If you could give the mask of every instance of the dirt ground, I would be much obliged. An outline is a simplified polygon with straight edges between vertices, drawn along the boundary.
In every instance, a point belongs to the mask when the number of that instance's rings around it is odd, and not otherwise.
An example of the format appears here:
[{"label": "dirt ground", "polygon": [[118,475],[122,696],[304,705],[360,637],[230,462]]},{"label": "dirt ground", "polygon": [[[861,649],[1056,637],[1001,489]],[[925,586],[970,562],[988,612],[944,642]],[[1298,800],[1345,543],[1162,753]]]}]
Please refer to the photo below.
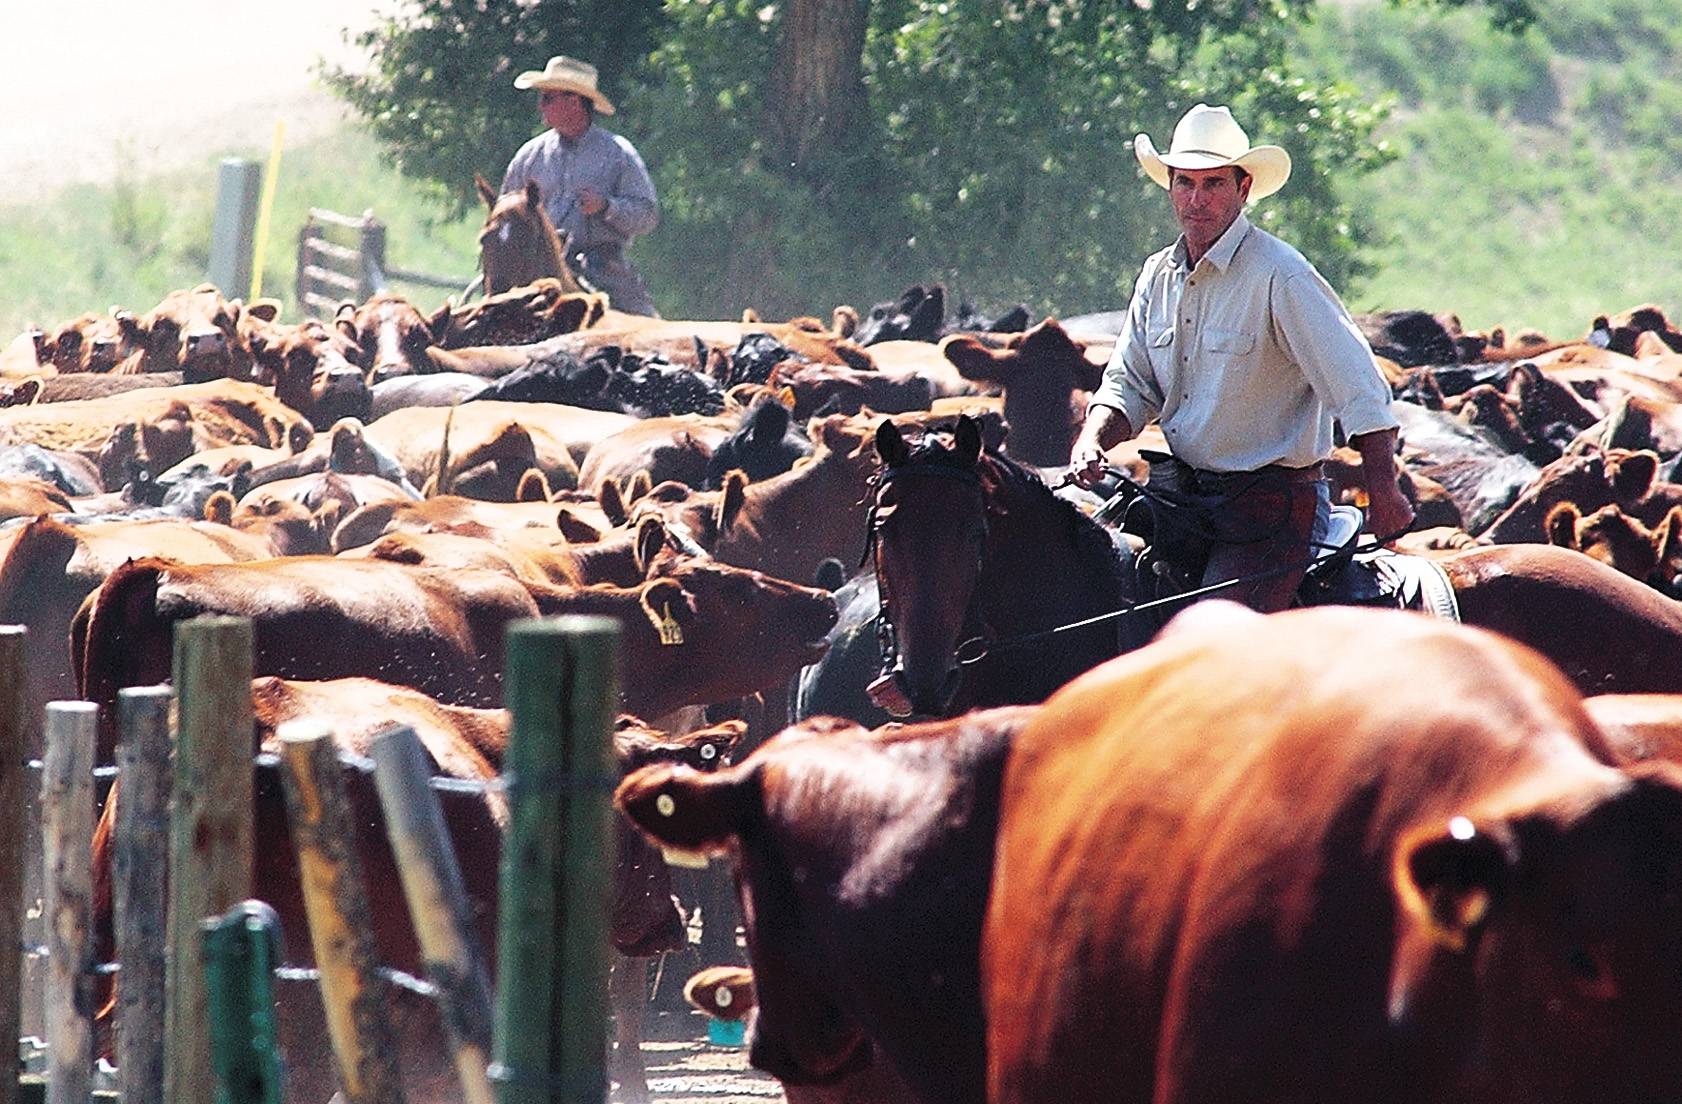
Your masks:
[{"label": "dirt ground", "polygon": [[343,41],[342,30],[368,28],[380,12],[395,10],[396,0],[159,0],[141,5],[128,0],[49,0],[43,3],[5,3],[0,38],[0,116],[0,202],[27,202],[79,182],[111,183],[123,171],[138,173],[178,166],[230,148],[268,150],[277,118],[285,121],[287,145],[305,141],[339,125],[343,109],[316,82],[314,68],[320,59],[354,68],[359,53]]}]

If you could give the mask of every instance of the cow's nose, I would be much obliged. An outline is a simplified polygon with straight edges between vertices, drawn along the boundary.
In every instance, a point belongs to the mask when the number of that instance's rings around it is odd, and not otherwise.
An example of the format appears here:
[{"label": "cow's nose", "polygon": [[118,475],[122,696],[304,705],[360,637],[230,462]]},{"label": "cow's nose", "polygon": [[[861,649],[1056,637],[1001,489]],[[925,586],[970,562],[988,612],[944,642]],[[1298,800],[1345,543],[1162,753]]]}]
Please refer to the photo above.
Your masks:
[{"label": "cow's nose", "polygon": [[186,336],[186,348],[189,353],[208,353],[220,351],[224,343],[224,335],[218,330],[191,332]]}]

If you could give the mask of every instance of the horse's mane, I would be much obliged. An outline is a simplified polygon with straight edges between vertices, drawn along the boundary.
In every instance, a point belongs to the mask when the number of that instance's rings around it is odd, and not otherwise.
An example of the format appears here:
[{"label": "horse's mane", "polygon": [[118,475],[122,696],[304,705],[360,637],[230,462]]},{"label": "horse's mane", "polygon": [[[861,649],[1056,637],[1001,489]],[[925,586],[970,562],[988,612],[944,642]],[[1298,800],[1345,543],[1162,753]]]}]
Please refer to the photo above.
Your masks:
[{"label": "horse's mane", "polygon": [[[981,479],[984,502],[991,503],[996,495],[1025,497],[1050,515],[1054,522],[1068,526],[1070,542],[1084,562],[1092,564],[1115,593],[1125,593],[1125,575],[1112,539],[1103,526],[1084,513],[1072,501],[1058,497],[1036,472],[988,446],[974,465]],[[931,432],[913,446],[906,461],[899,466],[930,465],[960,470],[972,466]]]}]

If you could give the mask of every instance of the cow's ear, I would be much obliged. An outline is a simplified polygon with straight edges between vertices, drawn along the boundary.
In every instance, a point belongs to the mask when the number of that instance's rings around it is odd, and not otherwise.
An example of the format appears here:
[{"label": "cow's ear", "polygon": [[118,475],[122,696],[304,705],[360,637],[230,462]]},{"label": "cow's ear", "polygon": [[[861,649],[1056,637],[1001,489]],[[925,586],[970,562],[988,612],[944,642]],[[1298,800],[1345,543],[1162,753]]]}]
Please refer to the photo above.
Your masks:
[{"label": "cow's ear", "polygon": [[488,208],[494,208],[498,198],[498,193],[480,172],[475,172],[474,177],[476,191]]},{"label": "cow's ear", "polygon": [[858,326],[859,316],[857,309],[849,305],[843,304],[832,308],[832,330],[837,337],[844,338],[851,338]]},{"label": "cow's ear", "polygon": [[535,211],[541,209],[542,196],[540,187],[535,180],[528,180],[524,190],[526,201],[529,207]]},{"label": "cow's ear", "polygon": [[648,470],[644,468],[636,472],[626,483],[623,496],[627,507],[648,494],[652,489],[652,478]]},{"label": "cow's ear", "polygon": [[598,488],[597,495],[598,502],[610,524],[617,527],[625,524],[628,518],[626,506],[618,484],[611,479],[604,479]]},{"label": "cow's ear", "polygon": [[750,307],[743,309],[741,323],[745,325],[761,324],[761,319],[757,311]]},{"label": "cow's ear", "polygon": [[271,298],[263,298],[254,301],[245,308],[247,316],[269,323],[275,322],[278,317],[281,305],[279,300]]},{"label": "cow's ear", "polygon": [[717,528],[721,533],[730,529],[739,515],[745,501],[745,490],[748,480],[746,473],[741,468],[733,468],[725,475],[716,516]]},{"label": "cow's ear", "polygon": [[1416,835],[1399,850],[1394,875],[1396,893],[1404,916],[1433,942],[1454,952],[1466,951],[1510,883],[1517,860],[1517,846],[1505,824],[1478,824],[1462,816],[1451,819],[1445,830]]},{"label": "cow's ear", "polygon": [[534,467],[528,469],[522,474],[515,493],[515,502],[544,502],[549,501],[551,494],[547,479],[542,470]]},{"label": "cow's ear", "polygon": [[1655,452],[1641,450],[1623,457],[1613,465],[1611,480],[1615,495],[1621,501],[1631,501],[1641,498],[1650,490],[1658,469],[1659,458]]},{"label": "cow's ear", "polygon": [[634,548],[634,561],[640,574],[646,576],[655,559],[664,547],[666,542],[666,532],[663,520],[654,514],[644,516],[639,522],[636,529]]},{"label": "cow's ear", "polygon": [[1018,359],[1013,352],[1000,352],[989,348],[978,339],[969,335],[956,335],[945,340],[941,347],[943,354],[964,379],[1003,384],[1008,383]]},{"label": "cow's ear", "polygon": [[593,304],[593,300],[583,295],[569,295],[555,303],[549,312],[550,330],[552,334],[572,333],[586,327]]},{"label": "cow's ear", "polygon": [[662,845],[688,850],[715,851],[724,849],[751,815],[758,788],[754,780],[755,766],[745,765],[707,774],[682,765],[655,764],[632,773],[618,787],[613,800],[622,813],[645,833]]},{"label": "cow's ear", "polygon": [[740,719],[729,719],[692,732],[685,740],[698,749],[698,753],[708,770],[715,769],[728,761],[740,744],[748,729],[748,722]]},{"label": "cow's ear", "polygon": [[570,510],[563,508],[557,511],[556,526],[569,543],[592,543],[600,539],[603,534],[596,527],[581,519]]},{"label": "cow's ear", "polygon": [[909,459],[909,449],[897,426],[889,419],[885,419],[878,425],[875,435],[875,443],[877,454],[882,463],[890,467],[899,465]]},{"label": "cow's ear", "polygon": [[1579,549],[1577,526],[1581,519],[1580,512],[1574,503],[1562,502],[1555,505],[1547,514],[1544,524],[1544,530],[1548,543],[1562,547],[1573,549]]},{"label": "cow's ear", "polygon": [[[680,630],[685,626],[692,624],[694,611],[690,597],[676,580],[669,578],[659,578],[644,583],[639,594],[639,600],[643,610],[650,622],[663,637],[669,632],[674,622]],[[680,638],[671,643],[682,643]]]},{"label": "cow's ear", "polygon": [[231,526],[235,502],[233,495],[227,490],[219,489],[211,494],[206,500],[203,515],[205,521],[226,526]]}]

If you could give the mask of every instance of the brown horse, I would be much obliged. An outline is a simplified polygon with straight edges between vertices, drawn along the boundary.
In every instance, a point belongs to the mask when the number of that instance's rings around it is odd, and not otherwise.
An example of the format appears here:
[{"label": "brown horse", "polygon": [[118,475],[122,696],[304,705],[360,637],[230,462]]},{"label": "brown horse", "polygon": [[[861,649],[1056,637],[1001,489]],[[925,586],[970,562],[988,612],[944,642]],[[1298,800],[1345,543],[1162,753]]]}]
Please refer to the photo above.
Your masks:
[{"label": "brown horse", "polygon": [[[1129,567],[1116,555],[1108,531],[1054,494],[1032,472],[991,451],[983,451],[975,426],[962,417],[948,439],[929,435],[912,448],[890,422],[879,427],[875,441],[882,466],[876,477],[870,533],[881,600],[883,639],[891,681],[879,688],[883,701],[897,699],[923,715],[951,715],[971,708],[1040,701],[1076,674],[1148,640],[1158,621],[1142,615],[1121,616],[1069,631],[1050,631],[1129,606],[1143,593]],[[1453,584],[1462,619],[1527,644],[1550,658],[1586,693],[1682,692],[1682,604],[1582,554],[1549,545],[1522,544],[1474,548],[1438,560]]]},{"label": "brown horse", "polygon": [[553,224],[542,206],[540,190],[534,182],[528,182],[524,189],[500,195],[482,175],[475,174],[476,188],[487,206],[487,218],[479,233],[480,263],[484,278],[486,295],[495,295],[533,282],[546,276],[561,280],[563,294],[585,291],[567,263],[564,238]]}]

